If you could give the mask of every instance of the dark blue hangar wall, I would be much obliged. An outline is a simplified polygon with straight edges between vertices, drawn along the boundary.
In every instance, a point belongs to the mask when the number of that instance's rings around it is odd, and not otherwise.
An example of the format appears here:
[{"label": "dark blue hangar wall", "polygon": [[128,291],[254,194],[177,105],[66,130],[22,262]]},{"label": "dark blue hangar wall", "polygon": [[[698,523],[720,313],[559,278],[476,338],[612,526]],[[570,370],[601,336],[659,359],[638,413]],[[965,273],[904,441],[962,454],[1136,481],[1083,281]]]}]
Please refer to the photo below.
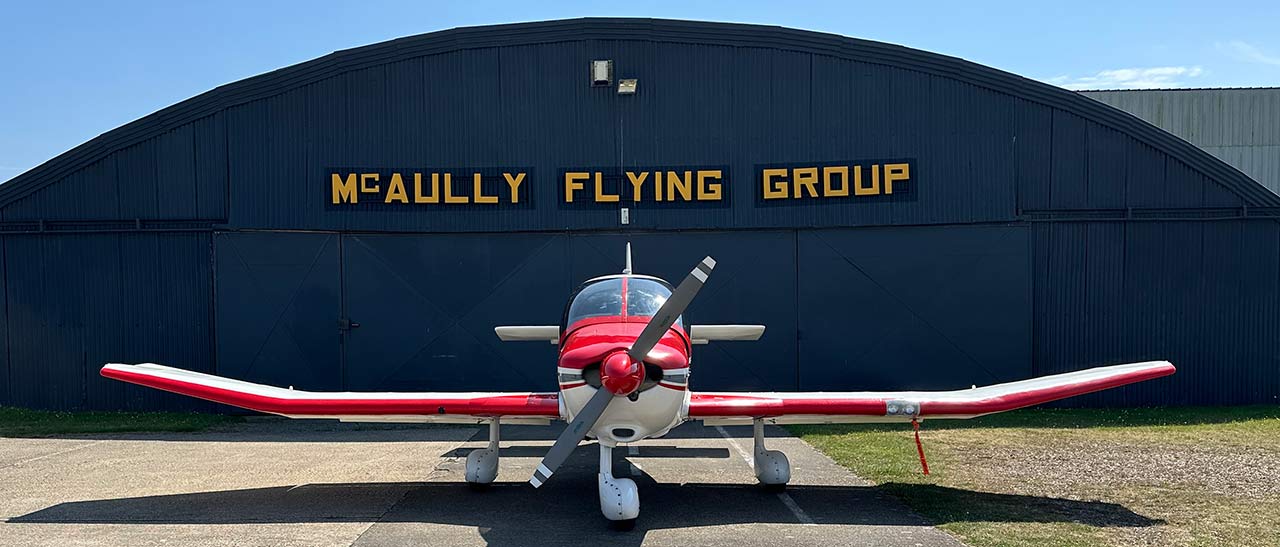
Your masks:
[{"label": "dark blue hangar wall", "polygon": [[[677,279],[704,253],[720,259],[716,273],[688,314],[690,323],[761,322],[770,327],[762,341],[698,346],[694,382],[699,389],[814,390],[955,388],[1128,361],[1168,358],[1181,368],[1174,377],[1071,401],[1080,405],[1274,403],[1280,390],[1280,199],[1227,165],[1138,119],[1069,92],[953,58],[872,42],[772,27],[665,21],[591,19],[450,30],[353,49],[214,89],[100,136],[0,186],[3,292],[0,403],[38,408],[210,408],[200,403],[104,380],[95,373],[104,361],[153,362],[309,390],[486,390],[553,389],[553,345],[497,343],[493,325],[557,323],[568,291],[583,278],[621,270],[623,242],[633,241],[637,270]],[[594,59],[613,61],[613,84],[593,88],[588,67]],[[617,78],[638,79],[637,94],[618,94]]]}]

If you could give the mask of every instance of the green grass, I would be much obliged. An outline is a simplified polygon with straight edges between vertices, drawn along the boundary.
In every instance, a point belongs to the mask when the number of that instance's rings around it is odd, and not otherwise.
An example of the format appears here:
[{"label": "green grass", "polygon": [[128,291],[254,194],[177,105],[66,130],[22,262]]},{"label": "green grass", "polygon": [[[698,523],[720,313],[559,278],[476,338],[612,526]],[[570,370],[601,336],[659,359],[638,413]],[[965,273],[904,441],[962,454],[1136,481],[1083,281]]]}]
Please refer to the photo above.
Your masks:
[{"label": "green grass", "polygon": [[[1280,545],[1280,499],[1271,488],[1257,488],[1253,493],[1227,495],[1211,486],[1241,469],[1220,462],[1237,462],[1244,451],[1265,470],[1280,467],[1280,406],[1144,409],[1038,409],[1013,412],[969,420],[923,422],[921,433],[932,474],[923,476],[909,426],[901,424],[790,426],[791,431],[946,530],[977,547],[1128,545],[1132,544],[1193,545]],[[1160,460],[1191,464],[1198,471],[1175,477],[1163,476]]]},{"label": "green grass", "polygon": [[182,432],[199,431],[220,424],[242,421],[242,418],[222,415],[193,413],[131,412],[62,412],[0,407],[0,437],[36,437],[67,434],[80,434],[130,432]]}]

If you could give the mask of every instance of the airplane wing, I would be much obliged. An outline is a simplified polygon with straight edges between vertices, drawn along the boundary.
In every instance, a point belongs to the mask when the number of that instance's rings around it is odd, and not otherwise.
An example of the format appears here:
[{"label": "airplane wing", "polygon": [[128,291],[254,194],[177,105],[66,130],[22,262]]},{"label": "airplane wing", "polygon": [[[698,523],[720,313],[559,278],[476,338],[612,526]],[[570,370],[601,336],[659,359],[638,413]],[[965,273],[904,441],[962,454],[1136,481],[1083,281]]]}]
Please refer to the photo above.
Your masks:
[{"label": "airplane wing", "polygon": [[314,392],[289,389],[253,383],[154,364],[106,364],[100,374],[105,377],[190,396],[260,412],[280,415],[292,418],[319,418],[355,422],[444,423],[480,423],[498,416],[505,423],[544,424],[561,417],[558,394],[529,392],[510,393],[352,392]]},{"label": "airplane wing", "polygon": [[701,419],[712,425],[746,423],[755,418],[764,418],[768,423],[789,424],[857,423],[908,421],[915,419],[964,419],[1031,406],[1047,402],[1173,374],[1176,368],[1167,361],[1147,362],[1101,367],[1007,383],[952,391],[748,393],[691,393],[687,413],[688,419]]}]

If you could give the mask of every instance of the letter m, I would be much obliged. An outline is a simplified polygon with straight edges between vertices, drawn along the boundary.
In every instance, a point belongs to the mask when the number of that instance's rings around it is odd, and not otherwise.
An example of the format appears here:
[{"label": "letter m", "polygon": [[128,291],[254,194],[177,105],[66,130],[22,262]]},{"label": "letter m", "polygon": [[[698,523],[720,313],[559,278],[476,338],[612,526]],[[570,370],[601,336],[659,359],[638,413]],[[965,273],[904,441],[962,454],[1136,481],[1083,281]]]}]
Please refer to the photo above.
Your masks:
[{"label": "letter m", "polygon": [[331,204],[350,203],[354,204],[358,203],[357,180],[357,175],[354,173],[349,174],[344,180],[337,172],[331,175]]}]

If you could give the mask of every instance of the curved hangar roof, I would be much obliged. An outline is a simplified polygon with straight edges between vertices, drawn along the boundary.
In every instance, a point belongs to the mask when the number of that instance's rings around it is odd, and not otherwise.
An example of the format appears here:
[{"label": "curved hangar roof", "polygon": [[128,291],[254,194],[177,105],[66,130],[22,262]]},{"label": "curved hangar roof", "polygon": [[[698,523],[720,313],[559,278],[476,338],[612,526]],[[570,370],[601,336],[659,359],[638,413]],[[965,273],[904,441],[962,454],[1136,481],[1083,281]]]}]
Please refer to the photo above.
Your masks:
[{"label": "curved hangar roof", "polygon": [[[202,220],[245,227],[453,230],[582,228],[616,226],[615,211],[586,211],[574,221],[557,214],[557,178],[565,169],[615,164],[646,169],[721,163],[733,172],[732,207],[700,210],[676,209],[638,218],[639,226],[669,227],[859,225],[1012,220],[1089,209],[1098,218],[1156,209],[1218,208],[1224,211],[1279,207],[1280,198],[1224,162],[1131,115],[1069,91],[955,58],[872,41],[769,26],[638,19],[580,19],[452,29],[352,49],[222,86],[114,129],[0,185],[0,205],[9,231],[15,222],[70,220]],[[511,215],[478,215],[445,210],[435,215],[388,215],[383,211],[328,211],[320,196],[328,171],[340,167],[443,166],[448,168],[522,166],[552,180],[529,196],[536,207]],[[849,202],[820,207],[769,207],[746,189],[758,186],[760,165],[912,157],[919,190],[916,202],[890,204],[887,215]],[[588,61],[613,58],[618,78],[638,77],[640,92],[631,98],[588,88]],[[624,128],[641,136],[622,143]]]}]

